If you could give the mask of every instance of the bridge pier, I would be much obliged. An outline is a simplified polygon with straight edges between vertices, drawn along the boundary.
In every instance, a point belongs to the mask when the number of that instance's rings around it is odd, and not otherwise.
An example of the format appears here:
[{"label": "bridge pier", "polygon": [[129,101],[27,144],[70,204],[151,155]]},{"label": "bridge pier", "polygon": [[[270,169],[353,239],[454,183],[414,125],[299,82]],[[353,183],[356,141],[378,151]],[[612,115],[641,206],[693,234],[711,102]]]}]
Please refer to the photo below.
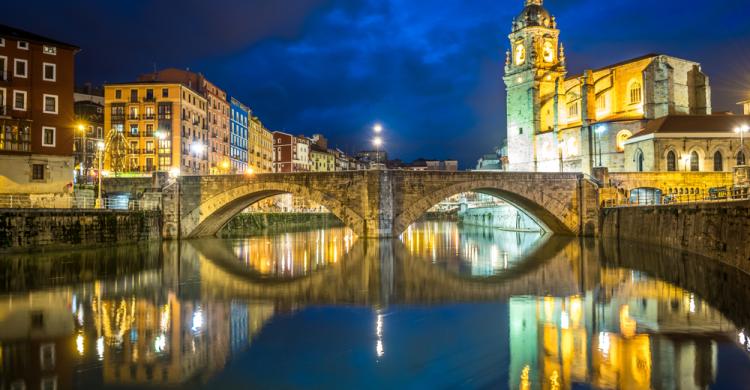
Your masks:
[{"label": "bridge pier", "polygon": [[166,239],[195,238],[215,235],[233,217],[251,204],[270,196],[287,193],[308,199],[325,207],[352,229],[357,236],[364,238],[390,238],[399,236],[404,230],[440,201],[459,193],[473,191],[498,196],[522,209],[548,230],[560,234],[589,236],[598,234],[599,204],[598,186],[581,174],[570,173],[474,172],[450,172],[370,170],[340,172],[205,176],[184,176],[163,188],[162,205],[163,215],[162,236]]}]

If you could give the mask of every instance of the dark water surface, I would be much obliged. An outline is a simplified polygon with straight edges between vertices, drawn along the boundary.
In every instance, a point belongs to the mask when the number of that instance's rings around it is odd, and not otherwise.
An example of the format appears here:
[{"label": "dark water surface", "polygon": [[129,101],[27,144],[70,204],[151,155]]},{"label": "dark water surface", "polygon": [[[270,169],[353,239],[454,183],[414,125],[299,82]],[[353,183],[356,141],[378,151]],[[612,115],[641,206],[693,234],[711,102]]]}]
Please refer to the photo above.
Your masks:
[{"label": "dark water surface", "polygon": [[4,255],[0,260],[0,389],[199,388],[455,388],[569,389],[576,388],[667,389],[750,388],[750,357],[745,329],[750,323],[750,277],[739,271],[679,252],[638,246],[464,227],[450,223],[428,222],[414,225],[398,240],[356,240],[348,230],[339,228],[230,240],[214,239],[32,255]]}]

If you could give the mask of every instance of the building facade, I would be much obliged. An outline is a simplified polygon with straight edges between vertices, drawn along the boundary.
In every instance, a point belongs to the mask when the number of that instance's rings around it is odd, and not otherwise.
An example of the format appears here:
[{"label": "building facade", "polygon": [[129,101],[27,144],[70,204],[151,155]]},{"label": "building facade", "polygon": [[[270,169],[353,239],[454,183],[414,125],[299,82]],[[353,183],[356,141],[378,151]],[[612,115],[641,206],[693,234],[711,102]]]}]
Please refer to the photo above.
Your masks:
[{"label": "building facade", "polygon": [[0,193],[27,193],[31,194],[68,192],[72,189],[74,164],[73,150],[74,132],[76,127],[73,101],[74,87],[74,58],[79,48],[72,45],[0,24]]},{"label": "building facade", "polygon": [[507,131],[509,171],[575,171],[590,172],[594,166],[607,166],[612,172],[625,170],[625,141],[645,127],[649,121],[672,115],[710,115],[712,110],[709,80],[698,63],[660,54],[651,54],[594,70],[587,70],[579,75],[567,75],[564,47],[559,41],[560,32],[555,18],[543,7],[542,0],[526,0],[525,9],[514,19],[509,37],[510,49],[506,55],[504,82],[507,90]]},{"label": "building facade", "polygon": [[206,145],[208,151],[209,169],[209,174],[222,174],[229,173],[231,169],[230,156],[230,129],[229,125],[230,109],[226,92],[205,78],[202,74],[173,68],[169,68],[160,71],[139,76],[139,81],[154,81],[180,83],[198,92],[207,101],[206,112],[206,120],[209,136]]},{"label": "building facade", "polygon": [[97,162],[98,144],[104,141],[104,104],[103,91],[99,90],[100,95],[91,91],[77,91],[74,95],[74,110],[76,119],[76,123],[74,136],[75,182],[78,184],[85,184],[93,181],[96,172],[95,165]]},{"label": "building facade", "polygon": [[249,156],[248,163],[250,167],[254,172],[263,173],[274,172],[274,139],[273,135],[263,124],[258,117],[254,116],[250,119],[249,130]]},{"label": "building facade", "polygon": [[230,129],[230,151],[231,173],[244,173],[248,171],[248,147],[250,136],[248,129],[248,123],[251,116],[251,110],[235,98],[231,98],[230,103],[231,108]]},{"label": "building facade", "polygon": [[309,147],[310,165],[310,171],[315,172],[334,172],[336,169],[336,157],[326,149],[315,143],[311,143]]},{"label": "building facade", "polygon": [[174,175],[183,174],[209,174],[210,170],[208,156],[209,134],[206,117],[207,100],[200,93],[180,83],[146,82],[107,84],[104,90],[105,107],[104,112],[104,129],[111,129],[106,136],[105,169],[113,174],[149,174],[155,171],[168,171]]}]

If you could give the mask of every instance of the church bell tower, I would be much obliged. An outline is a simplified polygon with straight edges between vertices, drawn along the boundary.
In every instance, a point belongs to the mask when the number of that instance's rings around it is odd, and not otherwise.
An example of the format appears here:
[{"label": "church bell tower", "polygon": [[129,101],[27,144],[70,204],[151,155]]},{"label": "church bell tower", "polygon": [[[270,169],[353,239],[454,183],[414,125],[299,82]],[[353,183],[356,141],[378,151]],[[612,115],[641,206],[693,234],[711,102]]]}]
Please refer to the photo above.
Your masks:
[{"label": "church bell tower", "polygon": [[525,0],[525,6],[521,13],[513,20],[512,31],[509,35],[510,50],[506,52],[505,74],[504,78],[507,94],[507,130],[509,171],[559,171],[557,135],[559,118],[558,103],[563,93],[563,82],[566,73],[564,51],[559,41],[559,31],[554,17],[543,7],[542,0]]}]

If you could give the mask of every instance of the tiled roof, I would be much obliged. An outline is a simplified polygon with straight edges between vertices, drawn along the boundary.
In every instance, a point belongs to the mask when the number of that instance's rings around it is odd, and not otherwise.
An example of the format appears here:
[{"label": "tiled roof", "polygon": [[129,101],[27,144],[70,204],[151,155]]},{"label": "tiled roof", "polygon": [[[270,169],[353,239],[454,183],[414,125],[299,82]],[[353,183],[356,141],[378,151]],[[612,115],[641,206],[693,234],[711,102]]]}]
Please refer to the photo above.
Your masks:
[{"label": "tiled roof", "polygon": [[639,136],[656,133],[725,133],[734,132],[734,129],[743,125],[750,125],[750,116],[742,115],[671,115],[664,117],[649,121],[643,130],[633,136]]},{"label": "tiled roof", "polygon": [[0,36],[11,38],[15,40],[22,40],[45,44],[44,43],[70,48],[68,49],[79,50],[81,49],[77,46],[46,37],[33,33],[6,25],[0,24]]}]

